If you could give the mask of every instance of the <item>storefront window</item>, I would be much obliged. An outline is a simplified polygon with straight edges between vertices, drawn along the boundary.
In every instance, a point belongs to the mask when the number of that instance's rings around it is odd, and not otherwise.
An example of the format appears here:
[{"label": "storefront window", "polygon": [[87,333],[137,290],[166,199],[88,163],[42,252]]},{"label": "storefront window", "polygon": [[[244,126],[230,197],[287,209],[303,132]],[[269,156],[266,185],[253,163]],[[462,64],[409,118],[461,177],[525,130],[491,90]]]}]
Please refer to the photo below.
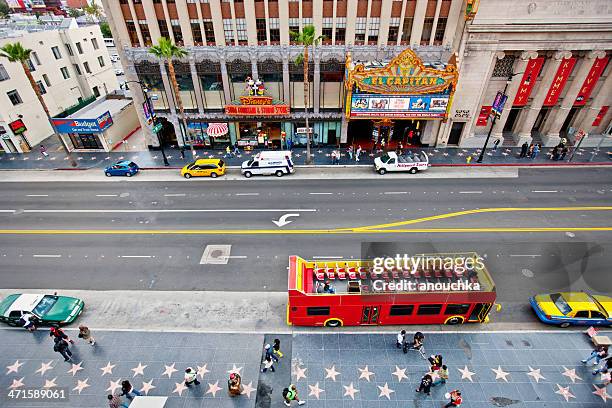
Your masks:
[{"label": "storefront window", "polygon": [[181,99],[184,109],[188,111],[197,111],[197,101],[195,97],[195,93],[192,80],[190,66],[188,63],[174,62],[175,75],[177,80]]},{"label": "storefront window", "polygon": [[82,134],[71,133],[69,136],[72,143],[74,149],[103,149],[103,146],[99,138],[99,135],[91,133],[86,134]]},{"label": "storefront window", "polygon": [[258,69],[259,79],[264,82],[267,94],[278,100],[283,100],[283,87],[282,62],[281,62],[268,59],[263,61],[258,62]]},{"label": "storefront window", "polygon": [[232,99],[235,100],[239,98],[240,96],[245,94],[246,82],[245,82],[247,77],[252,76],[251,71],[251,62],[249,61],[236,60],[227,63],[228,75],[230,79],[231,87]]},{"label": "storefront window", "polygon": [[223,88],[223,82],[219,63],[209,60],[203,60],[203,61],[196,63],[196,71],[200,80],[204,105],[204,109],[222,109],[226,103]]},{"label": "storefront window", "polygon": [[199,121],[188,121],[187,124],[188,127],[187,132],[187,137],[186,144],[189,145],[193,144],[193,146],[198,147],[210,146],[210,141],[206,133],[206,124]]},{"label": "storefront window", "polygon": [[155,111],[158,112],[165,112],[169,111],[169,106],[161,75],[160,68],[158,64],[147,62],[146,61],[135,65],[135,67],[139,80],[143,82],[149,91],[149,95]]},{"label": "storefront window", "polygon": [[[291,108],[304,109],[304,82],[303,64],[295,64],[295,62],[291,62],[289,66],[290,72],[290,81],[291,103]],[[309,65],[309,100],[310,98],[309,107],[311,109],[314,103],[313,91],[314,83],[313,85],[314,71],[314,63],[310,62]]]},{"label": "storefront window", "polygon": [[336,110],[342,108],[342,94],[344,74],[344,66],[340,61],[334,60],[329,60],[320,64],[320,90],[319,95],[320,99],[319,103],[321,109],[331,109]]}]

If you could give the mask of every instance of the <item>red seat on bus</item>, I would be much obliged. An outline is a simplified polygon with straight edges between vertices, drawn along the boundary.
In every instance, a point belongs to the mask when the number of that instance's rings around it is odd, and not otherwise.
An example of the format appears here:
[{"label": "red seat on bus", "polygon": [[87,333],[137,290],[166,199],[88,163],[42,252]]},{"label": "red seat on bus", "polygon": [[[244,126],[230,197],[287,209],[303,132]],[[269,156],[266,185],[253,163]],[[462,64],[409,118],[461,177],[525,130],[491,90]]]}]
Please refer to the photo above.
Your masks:
[{"label": "red seat on bus", "polygon": [[361,265],[358,269],[358,274],[359,272],[360,279],[365,280],[367,279],[367,275],[368,269],[362,266]]},{"label": "red seat on bus", "polygon": [[453,272],[451,269],[445,269],[444,272],[446,278],[451,279],[454,277]]},{"label": "red seat on bus", "polygon": [[403,268],[402,273],[403,278],[408,279],[410,279],[412,275],[411,276],[411,271],[408,269],[404,269]]},{"label": "red seat on bus", "polygon": [[357,279],[357,268],[353,267],[349,267],[348,270],[349,279],[353,280]]},{"label": "red seat on bus", "polygon": [[442,271],[438,269],[434,269],[434,276],[438,279],[440,279],[444,277],[443,273]]},{"label": "red seat on bus", "polygon": [[326,273],[328,279],[333,280],[335,279],[335,269],[333,268],[331,268],[326,265],[326,269],[325,273]]},{"label": "red seat on bus", "polygon": [[397,269],[393,269],[391,272],[391,274],[394,280],[395,279],[400,279],[400,275],[398,270]]},{"label": "red seat on bus", "polygon": [[425,278],[432,278],[433,274],[432,276],[432,271],[429,269],[425,269],[423,272]]},{"label": "red seat on bus", "polygon": [[420,268],[416,270],[412,275],[414,278],[419,279],[421,278],[421,270]]},{"label": "red seat on bus", "polygon": [[322,268],[315,267],[314,272],[315,276],[317,280],[321,281],[325,280],[325,270],[326,269]]},{"label": "red seat on bus", "polygon": [[339,279],[345,280],[347,276],[346,274],[347,272],[345,268],[343,267],[339,267],[337,263],[335,269]]}]

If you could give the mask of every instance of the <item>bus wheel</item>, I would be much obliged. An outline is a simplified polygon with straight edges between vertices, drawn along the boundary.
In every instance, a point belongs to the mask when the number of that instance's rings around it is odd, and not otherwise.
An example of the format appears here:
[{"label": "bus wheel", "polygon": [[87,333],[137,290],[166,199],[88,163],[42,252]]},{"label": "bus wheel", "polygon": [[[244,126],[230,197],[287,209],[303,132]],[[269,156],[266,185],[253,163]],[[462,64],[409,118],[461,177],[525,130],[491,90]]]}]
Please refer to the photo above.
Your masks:
[{"label": "bus wheel", "polygon": [[338,327],[342,326],[342,324],[339,320],[335,319],[329,319],[325,324],[326,327]]},{"label": "bus wheel", "polygon": [[448,318],[445,322],[445,324],[450,325],[455,325],[460,324],[464,322],[464,320],[462,317],[458,316],[454,316],[450,318]]},{"label": "bus wheel", "polygon": [[570,326],[570,323],[566,322],[562,323],[559,326],[559,327],[564,328],[566,328]]}]

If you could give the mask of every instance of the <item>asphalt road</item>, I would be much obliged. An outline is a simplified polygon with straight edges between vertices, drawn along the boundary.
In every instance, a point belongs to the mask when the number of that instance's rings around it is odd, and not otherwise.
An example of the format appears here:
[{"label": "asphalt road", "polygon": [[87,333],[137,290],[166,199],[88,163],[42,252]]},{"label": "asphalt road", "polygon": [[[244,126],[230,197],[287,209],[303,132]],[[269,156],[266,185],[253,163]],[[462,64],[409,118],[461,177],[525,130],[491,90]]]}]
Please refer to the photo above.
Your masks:
[{"label": "asphalt road", "polygon": [[[276,182],[268,180],[226,181],[212,183],[154,183],[131,180],[127,183],[0,183],[0,288],[196,290],[265,291],[286,291],[287,255],[297,254],[305,258],[346,257],[359,258],[370,242],[386,242],[401,246],[382,250],[411,252],[476,251],[484,256],[496,282],[500,301],[516,305],[516,313],[524,313],[525,298],[533,293],[568,289],[612,293],[609,264],[612,231],[575,230],[582,227],[612,227],[612,212],[585,208],[612,206],[612,169],[585,168],[577,169],[521,169],[517,179],[303,180]],[[230,245],[227,265],[200,264],[207,245]],[[540,208],[536,211],[503,211],[462,214],[473,209],[508,208]],[[544,232],[506,232],[503,228],[559,228]],[[279,227],[272,222],[286,214],[300,214],[286,218],[292,223]],[[49,230],[43,234],[23,234],[21,230]],[[462,213],[434,220],[428,217],[458,212]],[[465,229],[457,232],[441,232],[437,229]],[[555,211],[570,206],[572,211]],[[357,229],[366,226],[378,231]],[[399,229],[412,232],[387,232]]]}]

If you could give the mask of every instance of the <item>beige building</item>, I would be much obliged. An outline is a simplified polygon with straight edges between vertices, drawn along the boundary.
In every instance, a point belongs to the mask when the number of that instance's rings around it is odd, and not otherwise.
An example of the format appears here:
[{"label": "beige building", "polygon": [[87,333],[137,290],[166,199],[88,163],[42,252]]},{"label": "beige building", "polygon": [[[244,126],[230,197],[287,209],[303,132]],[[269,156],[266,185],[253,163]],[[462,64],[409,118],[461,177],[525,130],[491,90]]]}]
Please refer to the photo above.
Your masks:
[{"label": "beige building", "polygon": [[[33,76],[53,117],[64,117],[120,88],[98,25],[77,27],[73,19],[66,19],[60,27],[40,25],[33,26],[21,25],[17,26],[5,25],[0,26],[0,46],[9,43],[19,42],[26,48],[32,49],[30,64]],[[6,152],[20,152],[27,151],[51,135],[53,131],[37,98],[19,63],[10,63],[7,59],[1,58],[0,63],[0,147]],[[84,141],[80,135],[66,135],[64,139],[70,149],[82,149]],[[21,133],[14,133],[12,124],[20,118],[28,129]]]},{"label": "beige building", "polygon": [[[303,49],[292,43],[290,32],[298,32],[304,25],[313,24],[324,39],[311,58],[310,73],[309,118],[315,143],[330,144],[371,142],[375,126],[369,121],[348,121],[344,113],[345,56],[350,53],[353,61],[383,64],[410,46],[428,67],[442,67],[457,52],[460,77],[447,120],[402,117],[393,123],[397,140],[416,133],[416,144],[435,146],[480,145],[487,130],[478,119],[482,106],[490,105],[497,90],[503,90],[508,73],[520,73],[529,58],[545,57],[543,72],[532,79],[535,86],[519,111],[509,102],[494,130],[494,135],[509,144],[520,144],[531,137],[532,129],[544,143],[554,143],[558,136],[580,125],[584,127],[598,107],[607,103],[602,87],[608,76],[609,67],[597,78],[596,85],[581,108],[574,109],[566,92],[577,93],[590,70],[593,61],[611,49],[610,2],[605,0],[581,1],[518,1],[492,0],[482,2],[476,18],[467,24],[465,20],[466,0],[118,0],[102,0],[129,81],[141,81],[146,85],[158,116],[168,121],[161,135],[164,143],[203,146],[251,139],[261,131],[277,142],[283,133],[290,139],[300,141],[305,130],[303,67],[294,62]],[[188,130],[179,126],[176,103],[167,76],[167,65],[149,55],[147,48],[162,36],[167,37],[188,49],[188,57],[175,63],[181,97],[186,111]],[[237,109],[227,110],[226,106],[235,105],[245,91],[246,77],[261,79],[275,103],[289,106],[291,111],[276,115],[255,109],[245,116]],[[544,114],[538,106],[546,94],[548,73],[555,73],[556,63],[569,53],[579,59],[560,98]],[[229,133],[210,137],[206,130],[209,123],[222,123]],[[507,90],[510,101],[514,101],[522,76],[515,75]],[[588,129],[590,133],[601,132],[609,121],[608,112],[599,125]],[[141,123],[145,124],[140,93],[134,91]],[[159,142],[148,132],[148,145],[155,146]]]}]

